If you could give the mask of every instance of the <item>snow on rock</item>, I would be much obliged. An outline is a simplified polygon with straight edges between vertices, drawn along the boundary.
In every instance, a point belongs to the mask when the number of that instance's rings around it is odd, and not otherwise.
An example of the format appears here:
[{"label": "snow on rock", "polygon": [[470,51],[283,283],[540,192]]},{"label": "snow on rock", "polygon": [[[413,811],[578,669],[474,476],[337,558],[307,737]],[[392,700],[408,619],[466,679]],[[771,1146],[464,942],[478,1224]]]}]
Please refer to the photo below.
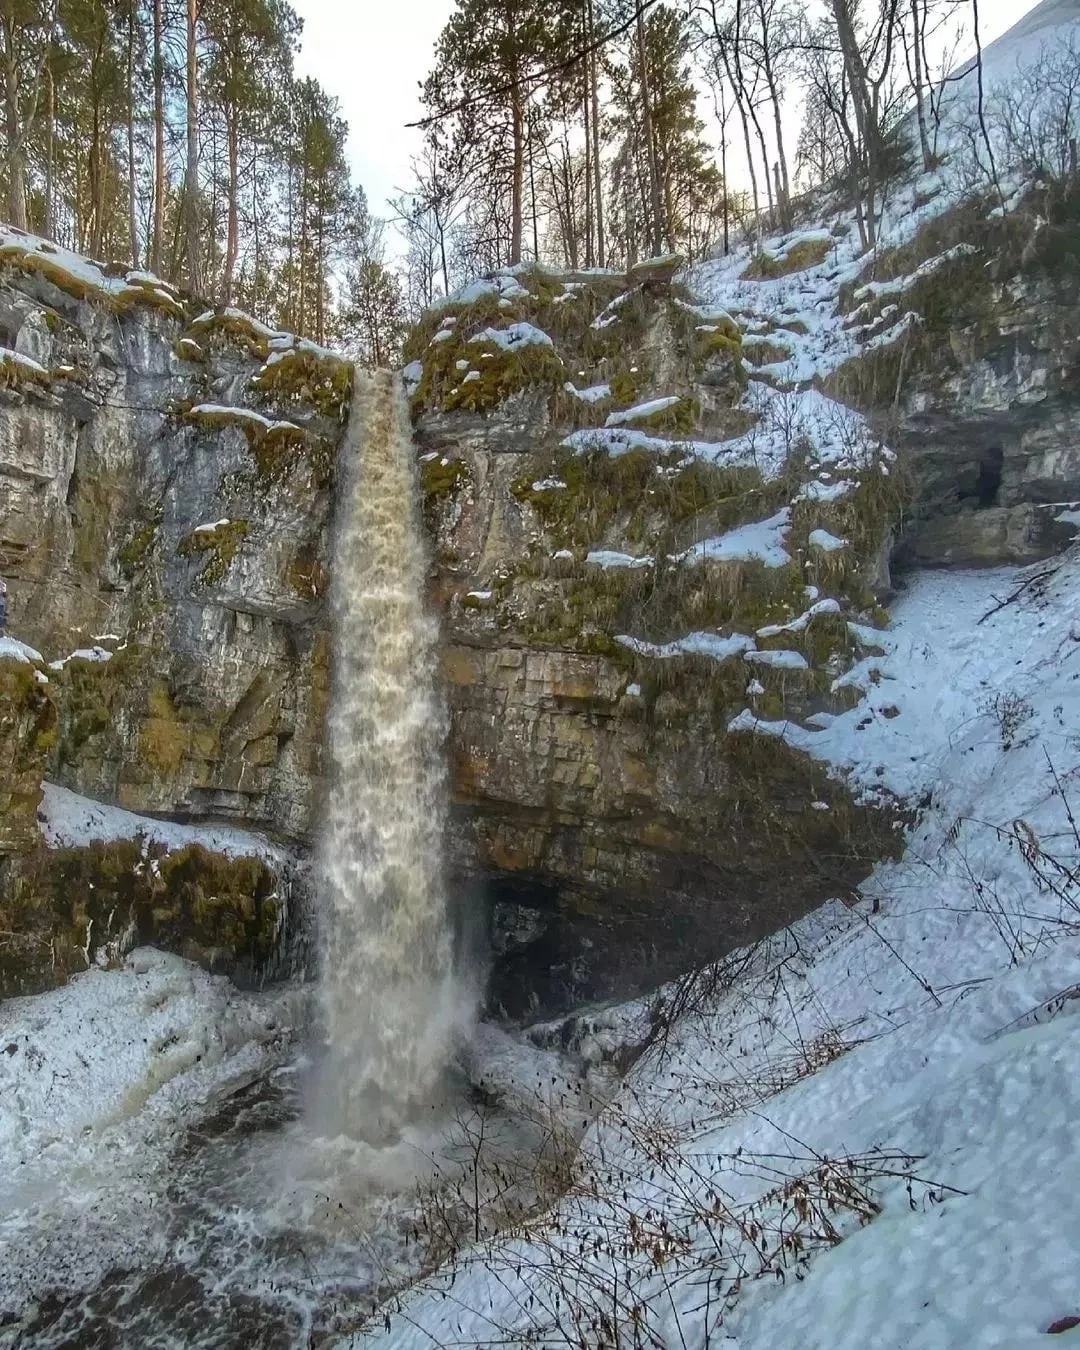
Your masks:
[{"label": "snow on rock", "polygon": [[41,654],[27,644],[21,642],[6,634],[0,637],[0,659],[11,659],[19,662],[40,665],[44,664],[44,659]]},{"label": "snow on rock", "polygon": [[49,663],[48,669],[55,672],[61,671],[70,661],[77,660],[95,663],[107,662],[112,659],[113,653],[100,645],[96,645],[91,648],[81,648],[74,651],[67,656]]},{"label": "snow on rock", "polygon": [[790,508],[784,508],[767,520],[745,524],[722,535],[703,540],[674,557],[674,561],[691,563],[759,561],[772,568],[784,566],[791,562],[791,556],[783,546],[791,521]]},{"label": "snow on rock", "polygon": [[810,547],[819,549],[825,552],[835,552],[848,547],[848,541],[832,534],[825,529],[817,528],[809,532],[808,541]]},{"label": "snow on rock", "polygon": [[531,346],[554,346],[551,336],[535,325],[525,322],[511,323],[504,329],[486,328],[468,339],[471,344],[487,340],[505,351],[512,351]]},{"label": "snow on rock", "polygon": [[618,321],[620,308],[633,296],[640,292],[640,287],[635,287],[615,297],[596,317],[590,325],[593,330],[602,330]]},{"label": "snow on rock", "polygon": [[32,358],[11,348],[0,346],[0,364],[8,364],[19,368],[25,372],[34,376],[47,376],[49,372],[38,362]]},{"label": "snow on rock", "polygon": [[611,387],[607,383],[579,388],[569,381],[564,384],[565,392],[588,404],[595,403],[610,398],[611,394]]},{"label": "snow on rock", "polygon": [[697,631],[666,643],[657,644],[628,635],[617,635],[615,641],[636,654],[661,659],[669,659],[680,656],[704,656],[722,662],[752,650],[755,646],[753,639],[743,634],[735,633],[728,636],[705,631]]},{"label": "snow on rock", "polygon": [[801,500],[821,502],[831,502],[839,499],[855,489],[857,485],[852,479],[841,479],[836,481],[827,481],[817,480],[804,484],[797,495],[797,500]]},{"label": "snow on rock", "polygon": [[615,568],[635,568],[652,567],[654,560],[652,556],[636,556],[612,550],[592,550],[586,554],[586,563],[598,566],[605,570]]},{"label": "snow on rock", "polygon": [[287,857],[286,850],[255,833],[232,827],[212,825],[187,825],[140,816],[117,807],[100,803],[57,785],[45,782],[43,786],[44,795],[38,810],[39,823],[46,843],[51,847],[78,847],[96,840],[130,839],[140,837],[162,844],[170,850],[180,850],[194,843],[232,857],[257,856],[280,862]]},{"label": "snow on rock", "polygon": [[757,637],[770,638],[783,633],[795,633],[804,631],[814,617],[823,614],[837,614],[841,612],[841,607],[838,601],[832,598],[827,598],[811,604],[810,608],[789,622],[763,626],[757,630]]},{"label": "snow on rock", "polygon": [[299,431],[300,429],[294,422],[287,420],[274,420],[252,409],[235,405],[213,404],[199,404],[191,408],[187,414],[189,418],[229,422],[240,424],[245,422],[259,427],[268,432],[284,430]]},{"label": "snow on rock", "polygon": [[417,391],[423,376],[423,362],[419,360],[414,360],[402,368],[401,372],[407,393],[410,397]]},{"label": "snow on rock", "polygon": [[639,449],[663,455],[675,450],[722,468],[756,467],[765,479],[774,480],[784,472],[791,454],[810,444],[817,465],[863,471],[879,458],[889,459],[890,454],[860,415],[815,390],[777,390],[758,382],[751,383],[744,401],[748,411],[757,414],[758,422],[742,435],[718,442],[658,437],[627,425],[580,429],[568,435],[560,444],[581,453],[602,450],[615,457]]},{"label": "snow on rock", "polygon": [[628,409],[611,412],[606,419],[606,427],[616,427],[643,420],[677,405],[682,401],[678,396],[667,396],[653,399],[634,406]]},{"label": "snow on rock", "polygon": [[809,665],[805,657],[801,653],[791,650],[777,649],[769,650],[746,651],[745,658],[747,662],[761,665],[780,670],[809,670]]}]

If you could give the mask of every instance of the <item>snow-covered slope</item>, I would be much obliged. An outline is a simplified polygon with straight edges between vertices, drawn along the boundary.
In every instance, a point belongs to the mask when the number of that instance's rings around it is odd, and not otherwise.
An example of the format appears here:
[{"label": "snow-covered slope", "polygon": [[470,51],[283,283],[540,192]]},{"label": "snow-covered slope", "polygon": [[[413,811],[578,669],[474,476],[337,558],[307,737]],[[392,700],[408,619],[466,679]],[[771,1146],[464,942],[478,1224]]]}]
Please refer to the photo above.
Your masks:
[{"label": "snow-covered slope", "polygon": [[1080,1010],[1080,842],[1070,812],[1080,797],[1080,557],[1071,556],[1055,569],[922,575],[900,603],[866,706],[822,731],[815,748],[928,801],[901,862],[879,867],[854,905],[833,904],[727,964],[695,1012],[674,1026],[665,1051],[648,1051],[586,1140],[572,1188],[542,1224],[469,1254],[413,1294],[355,1343],[401,1346],[512,1343],[610,1343],[610,1321],[638,1325],[640,1345],[731,1347],[736,1350],[1036,1347],[1052,1324],[1080,1312],[1075,1270],[1080,1244],[1080,1202],[1067,1182],[1079,1165],[1080,1041],[1071,1014]]}]

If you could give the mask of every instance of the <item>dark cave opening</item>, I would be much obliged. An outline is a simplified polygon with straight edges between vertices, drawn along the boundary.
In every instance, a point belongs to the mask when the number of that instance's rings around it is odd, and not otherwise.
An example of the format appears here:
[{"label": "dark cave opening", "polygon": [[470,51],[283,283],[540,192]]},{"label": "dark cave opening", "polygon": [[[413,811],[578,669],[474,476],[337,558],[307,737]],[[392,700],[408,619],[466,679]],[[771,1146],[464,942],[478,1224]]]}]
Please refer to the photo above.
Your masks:
[{"label": "dark cave opening", "polygon": [[1003,466],[1003,451],[999,446],[986,449],[980,456],[974,494],[979,510],[998,505],[998,496],[1001,485]]}]

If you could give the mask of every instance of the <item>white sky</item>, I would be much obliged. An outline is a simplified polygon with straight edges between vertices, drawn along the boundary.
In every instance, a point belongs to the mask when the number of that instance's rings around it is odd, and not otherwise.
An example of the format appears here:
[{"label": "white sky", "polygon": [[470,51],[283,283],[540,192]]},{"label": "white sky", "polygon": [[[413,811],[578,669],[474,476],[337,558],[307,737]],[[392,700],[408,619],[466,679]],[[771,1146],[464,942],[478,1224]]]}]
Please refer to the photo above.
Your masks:
[{"label": "white sky", "polygon": [[[388,215],[387,199],[409,184],[409,159],[419,149],[420,133],[406,129],[405,124],[421,115],[418,88],[430,68],[434,44],[453,6],[453,0],[293,0],[304,21],[303,44],[297,67],[302,75],[314,75],[339,101],[350,127],[349,156],[375,215]],[[989,43],[1033,7],[1034,0],[981,0],[979,8],[983,44]],[[742,186],[734,158],[728,169],[735,186]],[[709,122],[709,105],[702,99],[701,114]]]}]

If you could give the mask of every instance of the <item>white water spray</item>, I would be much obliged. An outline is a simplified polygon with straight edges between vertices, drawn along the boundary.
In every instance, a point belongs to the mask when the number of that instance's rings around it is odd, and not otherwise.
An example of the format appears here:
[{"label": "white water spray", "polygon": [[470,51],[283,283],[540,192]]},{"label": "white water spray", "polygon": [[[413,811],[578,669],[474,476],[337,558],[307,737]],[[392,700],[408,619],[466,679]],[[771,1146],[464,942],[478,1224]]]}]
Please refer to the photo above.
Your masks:
[{"label": "white water spray", "polygon": [[403,389],[389,372],[357,369],[345,448],[331,606],[334,642],[332,704],[329,720],[330,784],[320,846],[321,992],[328,1047],[317,1083],[314,1124],[321,1134],[376,1138],[392,1134],[435,1094],[463,1019],[464,997],[453,970],[453,939],[442,869],[442,839],[447,795],[442,751],[447,717],[435,690],[437,624],[424,605],[426,558],[418,508],[411,426]]}]

